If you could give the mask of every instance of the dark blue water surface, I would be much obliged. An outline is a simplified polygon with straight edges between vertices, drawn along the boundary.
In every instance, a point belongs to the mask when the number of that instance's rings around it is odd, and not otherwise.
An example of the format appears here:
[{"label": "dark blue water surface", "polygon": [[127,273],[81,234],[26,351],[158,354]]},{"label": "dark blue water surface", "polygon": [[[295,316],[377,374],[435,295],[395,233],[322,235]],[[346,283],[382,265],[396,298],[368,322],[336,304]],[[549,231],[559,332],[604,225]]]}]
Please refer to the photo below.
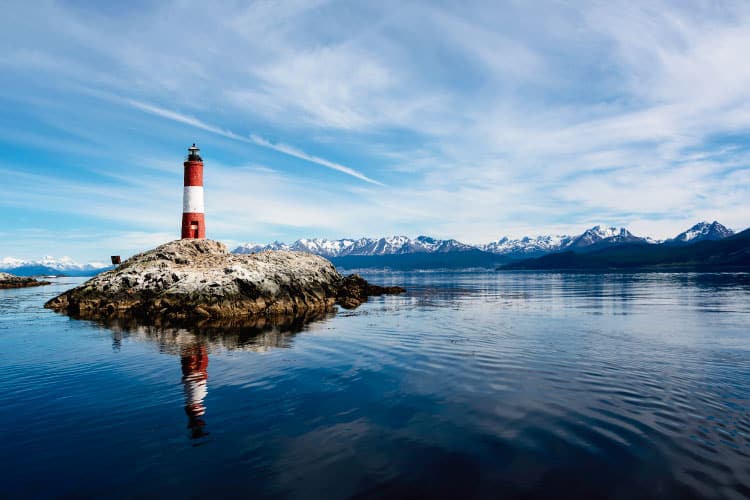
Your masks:
[{"label": "dark blue water surface", "polygon": [[45,301],[81,280],[58,279],[52,287],[0,291],[0,468],[3,472],[2,497],[282,497],[287,498],[410,497],[750,498],[750,274],[680,274],[384,273],[365,276],[376,283],[406,285],[407,295],[371,299],[370,303],[297,328],[188,330],[107,326],[71,319],[40,308]]}]

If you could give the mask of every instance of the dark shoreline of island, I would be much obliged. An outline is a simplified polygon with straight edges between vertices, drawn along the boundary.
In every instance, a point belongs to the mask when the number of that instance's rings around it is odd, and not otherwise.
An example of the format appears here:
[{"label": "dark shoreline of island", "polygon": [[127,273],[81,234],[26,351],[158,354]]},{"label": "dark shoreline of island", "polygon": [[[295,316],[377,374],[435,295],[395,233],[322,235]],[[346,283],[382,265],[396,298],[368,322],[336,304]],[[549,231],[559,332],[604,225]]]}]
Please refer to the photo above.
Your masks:
[{"label": "dark shoreline of island", "polygon": [[14,275],[7,273],[0,273],[0,289],[10,289],[43,286],[51,284],[50,282],[46,281],[38,280],[32,277],[23,277]]}]

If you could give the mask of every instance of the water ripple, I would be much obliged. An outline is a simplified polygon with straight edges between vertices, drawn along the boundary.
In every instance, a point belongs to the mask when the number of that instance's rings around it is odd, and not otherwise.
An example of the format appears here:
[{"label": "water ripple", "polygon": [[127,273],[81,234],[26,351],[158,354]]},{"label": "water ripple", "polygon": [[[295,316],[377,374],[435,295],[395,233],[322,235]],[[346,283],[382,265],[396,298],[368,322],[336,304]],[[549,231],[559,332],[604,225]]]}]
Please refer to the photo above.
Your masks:
[{"label": "water ripple", "polygon": [[[373,281],[407,286],[409,293],[398,297],[377,297],[362,307],[305,323],[264,328],[160,328],[145,325],[81,323],[39,308],[42,303],[71,284],[68,279],[49,287],[0,293],[0,424],[6,432],[0,447],[3,470],[11,470],[10,496],[150,496],[156,486],[189,496],[244,492],[256,497],[277,496],[334,498],[403,496],[526,497],[569,495],[581,497],[740,498],[750,494],[750,275],[699,274],[569,275],[548,273],[406,273],[370,276]],[[107,469],[106,473],[82,476],[81,471]]]}]

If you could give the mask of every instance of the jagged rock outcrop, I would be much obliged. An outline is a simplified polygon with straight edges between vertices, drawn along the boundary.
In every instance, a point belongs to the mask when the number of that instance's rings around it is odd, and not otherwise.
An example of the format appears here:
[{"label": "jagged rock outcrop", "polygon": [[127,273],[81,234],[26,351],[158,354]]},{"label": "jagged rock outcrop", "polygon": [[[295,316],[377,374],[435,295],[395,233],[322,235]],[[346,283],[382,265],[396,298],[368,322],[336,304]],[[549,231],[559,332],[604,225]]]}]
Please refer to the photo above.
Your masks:
[{"label": "jagged rock outcrop", "polygon": [[116,269],[101,274],[47,302],[45,307],[76,317],[96,319],[111,316],[138,316],[147,319],[185,320],[234,319],[297,315],[330,309],[337,303],[346,308],[356,307],[372,295],[402,293],[401,287],[380,287],[371,285],[357,275],[342,277],[328,260],[308,253],[285,251],[270,251],[249,255],[231,254],[222,243],[210,240],[177,240],[130,258]]},{"label": "jagged rock outcrop", "polygon": [[21,277],[6,273],[0,272],[0,289],[19,288],[49,285],[51,282],[44,281],[40,281],[30,277]]}]

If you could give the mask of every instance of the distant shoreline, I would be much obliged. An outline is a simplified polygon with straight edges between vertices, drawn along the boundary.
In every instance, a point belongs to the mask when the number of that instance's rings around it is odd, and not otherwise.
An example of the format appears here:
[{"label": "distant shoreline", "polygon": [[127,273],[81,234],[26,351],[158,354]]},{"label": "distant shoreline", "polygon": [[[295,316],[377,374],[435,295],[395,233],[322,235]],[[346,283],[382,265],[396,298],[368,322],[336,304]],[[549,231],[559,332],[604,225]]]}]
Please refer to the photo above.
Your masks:
[{"label": "distant shoreline", "polygon": [[0,272],[0,289],[11,289],[43,286],[51,284],[49,281],[42,281],[29,277],[22,277]]}]

